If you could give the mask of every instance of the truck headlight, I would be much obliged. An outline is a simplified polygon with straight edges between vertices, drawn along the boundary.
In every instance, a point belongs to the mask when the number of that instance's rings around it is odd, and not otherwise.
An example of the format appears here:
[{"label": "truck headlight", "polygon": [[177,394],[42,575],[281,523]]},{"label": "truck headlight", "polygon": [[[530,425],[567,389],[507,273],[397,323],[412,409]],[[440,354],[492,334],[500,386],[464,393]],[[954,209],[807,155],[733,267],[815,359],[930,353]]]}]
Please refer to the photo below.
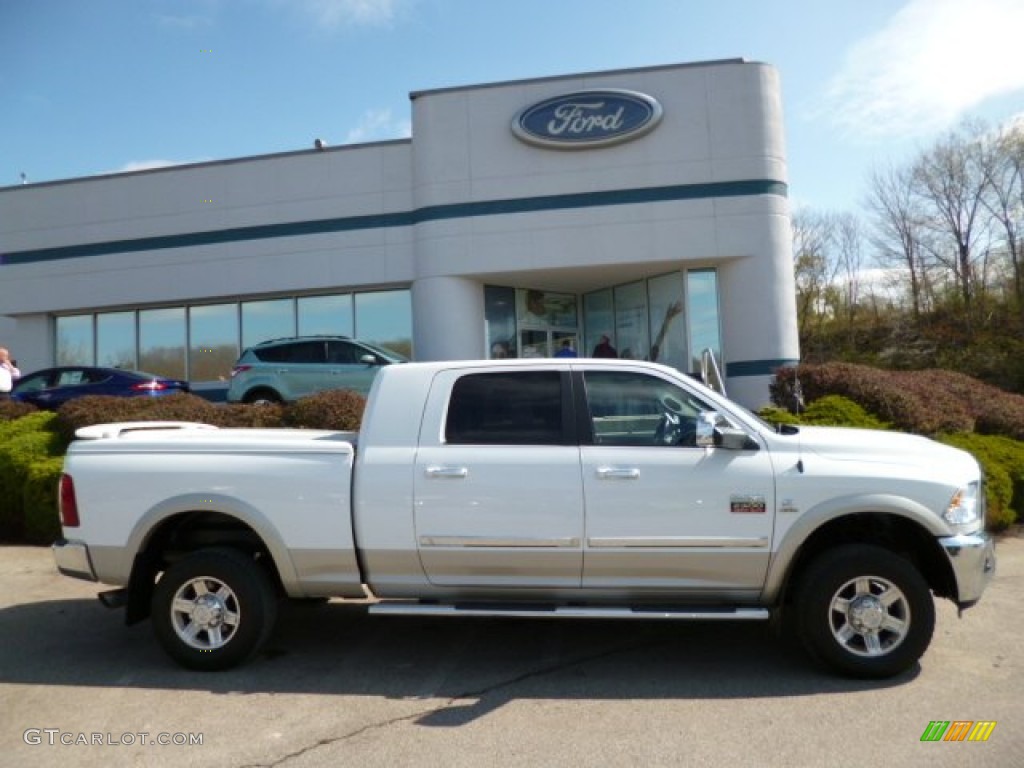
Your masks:
[{"label": "truck headlight", "polygon": [[943,515],[947,523],[958,528],[965,528],[975,525],[980,521],[984,506],[979,500],[980,492],[980,482],[973,482],[957,490],[950,501]]}]

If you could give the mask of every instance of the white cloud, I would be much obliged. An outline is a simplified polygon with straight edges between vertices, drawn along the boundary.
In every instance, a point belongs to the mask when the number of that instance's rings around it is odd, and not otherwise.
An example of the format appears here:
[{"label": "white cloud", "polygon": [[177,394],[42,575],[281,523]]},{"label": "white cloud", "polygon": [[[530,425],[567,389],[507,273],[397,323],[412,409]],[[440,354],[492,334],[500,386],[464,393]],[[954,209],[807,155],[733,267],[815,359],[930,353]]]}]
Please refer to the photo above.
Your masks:
[{"label": "white cloud", "polygon": [[366,111],[355,128],[348,130],[344,144],[362,143],[371,141],[411,137],[411,124],[409,120],[394,118],[390,109],[376,109]]},{"label": "white cloud", "polygon": [[321,27],[331,28],[348,25],[385,26],[393,22],[397,14],[400,0],[299,0],[297,5]]},{"label": "white cloud", "polygon": [[846,133],[873,138],[922,136],[948,127],[964,114],[990,98],[1024,89],[1024,68],[1020,57],[1021,31],[1024,27],[1024,4],[1019,0],[911,0],[877,33],[856,43],[848,52],[842,70],[831,80],[823,115],[829,115]]}]

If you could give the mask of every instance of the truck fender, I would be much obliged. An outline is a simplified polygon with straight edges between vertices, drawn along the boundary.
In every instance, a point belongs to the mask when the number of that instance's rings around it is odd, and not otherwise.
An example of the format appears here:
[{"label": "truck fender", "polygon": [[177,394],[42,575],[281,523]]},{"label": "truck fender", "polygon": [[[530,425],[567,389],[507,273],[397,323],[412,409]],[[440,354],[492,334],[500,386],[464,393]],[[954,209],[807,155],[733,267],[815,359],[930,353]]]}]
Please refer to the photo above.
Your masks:
[{"label": "truck fender", "polygon": [[763,595],[764,602],[774,603],[779,597],[791,567],[804,543],[825,524],[843,517],[860,513],[888,514],[900,517],[916,523],[934,537],[948,536],[952,532],[933,511],[917,502],[907,498],[890,494],[854,494],[826,500],[802,513],[776,544],[766,577]]},{"label": "truck fender", "polygon": [[125,548],[134,555],[142,551],[148,545],[150,537],[163,521],[175,515],[188,512],[206,511],[222,514],[236,519],[253,529],[269,552],[284,588],[289,595],[300,593],[297,574],[287,548],[276,529],[262,512],[245,501],[227,495],[204,493],[188,493],[165,499],[144,513],[133,527]]}]

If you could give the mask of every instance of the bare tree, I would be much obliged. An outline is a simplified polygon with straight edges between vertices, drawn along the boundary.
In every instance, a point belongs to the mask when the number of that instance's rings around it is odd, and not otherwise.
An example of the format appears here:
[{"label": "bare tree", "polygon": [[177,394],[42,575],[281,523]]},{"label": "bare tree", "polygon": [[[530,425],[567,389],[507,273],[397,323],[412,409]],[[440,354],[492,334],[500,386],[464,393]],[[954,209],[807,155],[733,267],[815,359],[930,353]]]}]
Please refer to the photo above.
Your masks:
[{"label": "bare tree", "polygon": [[1024,225],[1024,125],[1018,124],[998,131],[994,139],[994,155],[989,182],[989,192],[984,199],[985,206],[1001,232],[1012,277],[1013,295],[1018,310],[1024,313],[1024,246],[1022,242],[1022,229]]},{"label": "bare tree", "polygon": [[820,324],[826,312],[829,291],[833,286],[838,269],[834,259],[830,259],[830,247],[833,236],[833,223],[830,216],[808,209],[800,209],[792,215],[793,253],[797,295],[798,327],[801,338],[805,338],[813,320]]},{"label": "bare tree", "polygon": [[893,265],[906,273],[909,283],[911,306],[915,318],[919,317],[924,306],[926,271],[923,224],[924,217],[915,190],[912,170],[890,167],[886,170],[873,172],[869,182],[870,186],[866,206],[873,216],[873,235],[870,240],[878,252],[878,260],[881,265]]},{"label": "bare tree", "polygon": [[864,238],[860,221],[856,215],[848,212],[834,216],[834,230],[833,235],[838,269],[842,273],[841,290],[841,297],[848,325],[852,328],[859,303],[864,264],[863,243]]},{"label": "bare tree", "polygon": [[913,167],[913,177],[917,194],[931,215],[923,221],[936,237],[930,248],[935,258],[950,270],[969,317],[975,295],[985,284],[974,275],[975,264],[987,254],[986,233],[986,213],[983,202],[991,174],[992,155],[982,138],[983,129],[977,124],[965,124],[919,156]]}]

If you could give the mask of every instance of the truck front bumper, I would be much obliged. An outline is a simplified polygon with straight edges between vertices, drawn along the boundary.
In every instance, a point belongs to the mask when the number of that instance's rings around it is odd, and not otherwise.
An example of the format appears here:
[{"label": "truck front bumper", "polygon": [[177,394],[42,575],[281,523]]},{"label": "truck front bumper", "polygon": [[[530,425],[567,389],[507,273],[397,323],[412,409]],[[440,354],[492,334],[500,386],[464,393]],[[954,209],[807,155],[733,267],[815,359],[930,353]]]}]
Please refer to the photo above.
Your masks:
[{"label": "truck front bumper", "polygon": [[956,603],[962,609],[970,606],[977,602],[995,571],[996,561],[994,541],[986,532],[982,531],[974,534],[964,534],[938,539],[952,566],[957,588]]},{"label": "truck front bumper", "polygon": [[61,538],[52,545],[52,550],[58,571],[65,576],[91,581],[98,581],[87,546],[84,542],[70,541]]}]

